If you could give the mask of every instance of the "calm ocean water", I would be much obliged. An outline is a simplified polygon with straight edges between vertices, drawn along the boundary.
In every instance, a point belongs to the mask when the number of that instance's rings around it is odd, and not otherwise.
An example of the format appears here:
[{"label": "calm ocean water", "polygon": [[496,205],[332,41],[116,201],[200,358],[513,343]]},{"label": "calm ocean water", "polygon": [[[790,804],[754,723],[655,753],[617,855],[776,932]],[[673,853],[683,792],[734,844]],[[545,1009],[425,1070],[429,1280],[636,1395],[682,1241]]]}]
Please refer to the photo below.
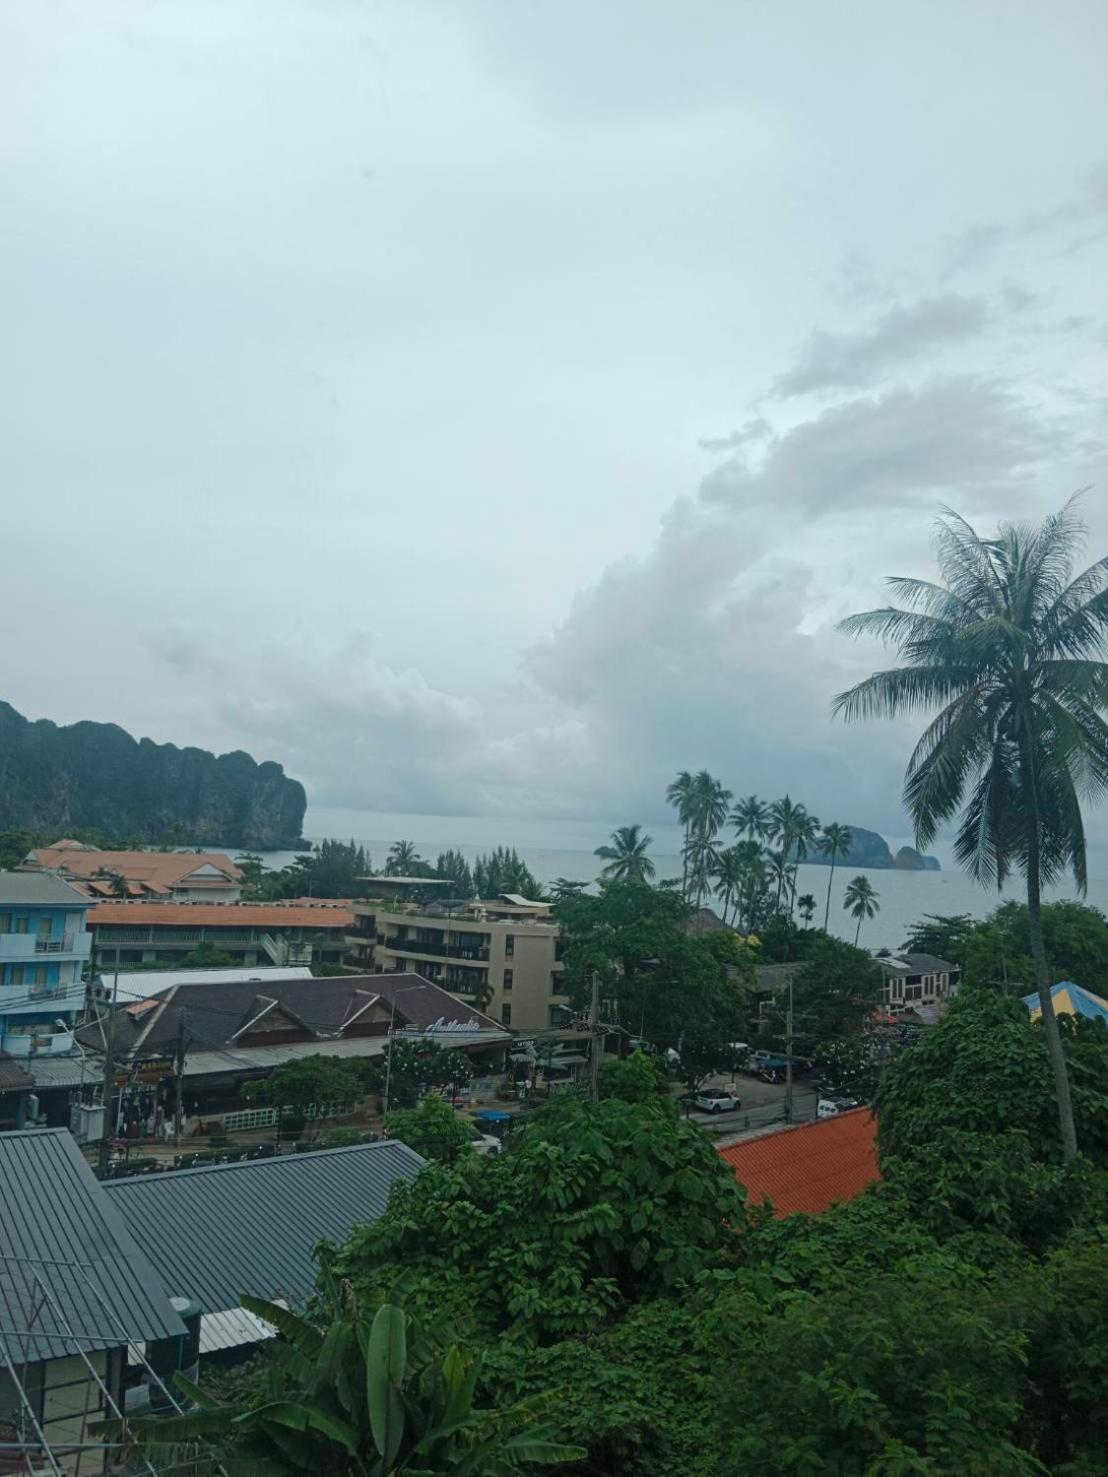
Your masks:
[{"label": "calm ocean water", "polygon": [[[374,868],[383,868],[389,847],[398,839],[412,841],[428,861],[447,848],[457,849],[469,860],[496,845],[514,846],[540,882],[547,883],[557,877],[593,880],[603,863],[593,856],[593,849],[606,841],[615,823],[395,814],[319,808],[308,810],[304,833],[313,840],[331,837],[356,840],[370,851]],[[832,885],[830,931],[852,942],[856,922],[842,910],[843,891],[849,878],[864,869],[878,894],[880,912],[872,921],[863,921],[860,943],[869,948],[902,946],[907,928],[925,913],[987,915],[997,904],[997,893],[981,889],[951,864],[948,852],[935,848],[945,869],[935,874],[837,867]],[[680,876],[680,832],[675,826],[648,826],[655,843],[651,851],[659,878]],[[1090,853],[1088,901],[1108,913],[1108,857],[1102,852]],[[816,922],[822,922],[828,884],[828,867],[801,865],[798,891],[817,897]],[[267,865],[284,866],[295,853],[267,853]],[[911,837],[886,837],[893,852]],[[1057,889],[1051,897],[1074,897],[1072,886]],[[1020,897],[1019,880],[1004,897]]]}]

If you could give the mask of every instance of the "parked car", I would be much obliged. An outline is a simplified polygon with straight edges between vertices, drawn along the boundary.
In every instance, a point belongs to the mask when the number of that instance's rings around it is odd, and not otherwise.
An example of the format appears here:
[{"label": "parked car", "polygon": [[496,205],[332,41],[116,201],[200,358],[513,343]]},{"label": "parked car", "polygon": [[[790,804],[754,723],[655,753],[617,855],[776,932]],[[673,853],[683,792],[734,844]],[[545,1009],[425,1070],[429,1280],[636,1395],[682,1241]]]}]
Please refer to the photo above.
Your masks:
[{"label": "parked car", "polygon": [[719,1088],[702,1088],[695,1095],[693,1105],[700,1111],[708,1113],[718,1113],[737,1110],[741,1107],[740,1099],[727,1090]]},{"label": "parked car", "polygon": [[836,1115],[859,1106],[858,1101],[852,1098],[843,1096],[835,1097],[820,1097],[817,1103],[817,1117],[821,1119]]},{"label": "parked car", "polygon": [[479,1154],[491,1157],[499,1156],[503,1149],[503,1143],[492,1134],[484,1133],[475,1130],[473,1136],[473,1148]]}]

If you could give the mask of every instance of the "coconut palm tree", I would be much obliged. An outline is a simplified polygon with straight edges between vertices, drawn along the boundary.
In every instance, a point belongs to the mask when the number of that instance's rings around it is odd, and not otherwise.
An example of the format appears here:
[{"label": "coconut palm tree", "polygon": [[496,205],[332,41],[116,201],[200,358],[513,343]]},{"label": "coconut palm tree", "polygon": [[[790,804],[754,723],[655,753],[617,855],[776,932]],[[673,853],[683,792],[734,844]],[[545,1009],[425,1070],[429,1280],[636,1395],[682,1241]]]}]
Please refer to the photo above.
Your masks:
[{"label": "coconut palm tree", "polygon": [[712,871],[717,859],[715,840],[727,816],[732,794],[705,769],[693,776],[692,815],[688,866],[690,891],[695,890],[697,909],[701,906],[703,895],[708,887]]},{"label": "coconut palm tree", "polygon": [[646,882],[655,875],[655,866],[646,853],[653,841],[651,836],[642,834],[641,824],[619,827],[610,834],[610,846],[598,848],[593,854],[611,858],[601,872],[601,876],[616,880]]},{"label": "coconut palm tree", "polygon": [[994,539],[982,539],[963,518],[946,510],[938,523],[936,545],[941,583],[899,578],[887,581],[902,605],[860,614],[843,623],[849,634],[877,636],[895,647],[906,665],[875,674],[835,700],[835,708],[849,719],[899,715],[939,708],[910,757],[904,791],[920,848],[930,844],[942,823],[963,812],[954,850],[958,859],[979,882],[1001,885],[1014,869],[1024,872],[1031,948],[1046,1046],[1052,1064],[1064,1155],[1071,1159],[1077,1152],[1069,1079],[1053,1005],[1041,923],[1041,887],[1070,870],[1080,894],[1087,890],[1086,848],[1080,798],[1098,799],[1108,787],[1108,664],[1099,659],[1108,647],[1108,557],[1073,578],[1073,564],[1085,533],[1073,500],[1038,528],[1003,523]]},{"label": "coconut palm tree", "polygon": [[557,877],[549,884],[548,893],[551,901],[555,904],[564,900],[582,895],[588,887],[588,883],[561,877]]},{"label": "coconut palm tree", "polygon": [[736,919],[743,932],[749,932],[756,899],[766,884],[766,854],[756,841],[748,840],[739,842],[729,850],[736,861],[740,873],[741,881],[738,893]]},{"label": "coconut palm tree", "polygon": [[749,841],[760,841],[765,839],[768,833],[769,805],[753,794],[739,801],[731,812],[730,821],[740,836],[745,835]]},{"label": "coconut palm tree", "polygon": [[[722,851],[718,854],[712,875],[722,905],[724,921],[734,925],[746,876],[741,855],[736,846]],[[732,916],[728,918],[729,911]]]},{"label": "coconut palm tree", "polygon": [[403,877],[411,875],[420,864],[422,859],[418,855],[414,844],[406,840],[393,843],[389,851],[385,870],[388,875]]},{"label": "coconut palm tree", "polygon": [[782,867],[771,869],[777,884],[777,908],[780,912],[781,895],[783,888],[787,889],[791,880],[789,873],[788,860],[798,836],[798,832],[803,826],[807,814],[804,805],[793,802],[787,793],[783,798],[772,803],[769,808],[767,829],[769,837],[776,843]]},{"label": "coconut palm tree", "polygon": [[800,896],[795,902],[805,927],[810,927],[816,906],[815,896],[809,893]]},{"label": "coconut palm tree", "polygon": [[840,855],[845,857],[849,853],[853,840],[852,832],[847,826],[836,823],[830,823],[823,828],[823,833],[817,842],[819,850],[830,858],[830,871],[826,898],[824,930],[827,931],[829,924],[829,913],[834,872],[837,859]]},{"label": "coconut palm tree", "polygon": [[691,829],[694,813],[695,780],[689,771],[681,771],[667,788],[666,797],[668,803],[676,808],[679,821],[684,826],[682,894],[684,899],[688,901],[688,871]]},{"label": "coconut palm tree", "polygon": [[862,919],[872,919],[881,908],[877,901],[878,895],[865,875],[859,874],[853,878],[846,888],[844,898],[844,907],[857,921],[855,941],[857,947]]},{"label": "coconut palm tree", "polygon": [[775,888],[776,895],[775,904],[775,911],[779,913],[781,909],[781,899],[783,891],[787,894],[791,884],[791,869],[781,852],[767,852],[765,858],[765,873],[770,886]]},{"label": "coconut palm tree", "polygon": [[817,817],[809,815],[804,806],[799,806],[793,830],[792,845],[793,862],[791,886],[792,898],[796,900],[799,864],[809,855],[810,850],[817,845],[820,832],[820,823]]}]

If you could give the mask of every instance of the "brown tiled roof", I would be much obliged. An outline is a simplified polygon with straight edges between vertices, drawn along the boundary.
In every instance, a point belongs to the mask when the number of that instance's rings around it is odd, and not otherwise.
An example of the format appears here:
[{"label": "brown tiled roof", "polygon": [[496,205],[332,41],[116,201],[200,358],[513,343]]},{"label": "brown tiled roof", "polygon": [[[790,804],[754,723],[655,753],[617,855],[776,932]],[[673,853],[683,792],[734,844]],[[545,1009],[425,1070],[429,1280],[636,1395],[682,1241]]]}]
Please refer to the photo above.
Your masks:
[{"label": "brown tiled roof", "polygon": [[722,1158],[734,1169],[737,1178],[746,1188],[750,1205],[758,1205],[768,1197],[778,1218],[797,1212],[820,1212],[834,1203],[849,1201],[881,1178],[876,1155],[876,1120],[868,1107],[862,1107],[813,1123],[788,1128],[719,1150]]},{"label": "brown tiled roof", "polygon": [[326,907],[298,904],[202,903],[105,901],[96,901],[90,910],[89,921],[93,927],[105,925],[251,928],[294,928],[346,930],[353,925],[353,915],[347,906]]},{"label": "brown tiled roof", "polygon": [[218,868],[234,881],[241,880],[242,872],[225,853],[131,851],[112,851],[77,848],[71,843],[56,846],[37,848],[30,853],[27,864],[50,870],[64,870],[66,875],[76,878],[89,879],[101,870],[122,875],[131,881],[157,883],[165,887],[172,887],[198,868],[208,865]]},{"label": "brown tiled roof", "polygon": [[[336,1038],[374,998],[390,1006],[395,998],[396,1027],[411,1026],[423,1031],[440,1021],[477,1030],[503,1031],[500,1025],[433,983],[409,972],[377,975],[339,976],[265,982],[261,993],[304,1024],[304,1040]],[[116,1009],[115,1049],[122,1060],[134,1052],[142,1058],[172,1053],[182,1011],[186,1012],[186,1028],[197,1049],[226,1047],[258,1010],[259,981],[244,970],[241,977],[219,982],[171,985],[160,995]],[[76,1033],[79,1041],[98,1050],[102,1045],[101,1027],[97,1024],[83,1027]]]}]

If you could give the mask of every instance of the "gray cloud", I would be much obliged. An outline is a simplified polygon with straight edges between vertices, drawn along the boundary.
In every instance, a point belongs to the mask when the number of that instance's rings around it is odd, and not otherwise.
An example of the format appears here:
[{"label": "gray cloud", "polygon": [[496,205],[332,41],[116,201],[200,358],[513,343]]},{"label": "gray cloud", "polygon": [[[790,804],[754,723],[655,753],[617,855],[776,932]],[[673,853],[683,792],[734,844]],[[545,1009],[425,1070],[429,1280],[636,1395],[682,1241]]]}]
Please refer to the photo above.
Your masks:
[{"label": "gray cloud", "polygon": [[812,331],[795,364],[775,380],[772,393],[783,398],[814,392],[861,388],[888,374],[936,352],[981,336],[990,324],[990,308],[984,298],[948,293],[887,310],[868,329],[852,333],[835,333],[820,329]]},{"label": "gray cloud", "polygon": [[956,235],[943,252],[943,274],[947,276],[987,266],[1000,253],[1029,243],[1039,247],[1047,243],[1052,253],[1066,259],[1108,239],[1108,166],[1102,165],[1088,173],[1081,187],[1047,210],[1027,211],[1007,220],[974,223]]}]

